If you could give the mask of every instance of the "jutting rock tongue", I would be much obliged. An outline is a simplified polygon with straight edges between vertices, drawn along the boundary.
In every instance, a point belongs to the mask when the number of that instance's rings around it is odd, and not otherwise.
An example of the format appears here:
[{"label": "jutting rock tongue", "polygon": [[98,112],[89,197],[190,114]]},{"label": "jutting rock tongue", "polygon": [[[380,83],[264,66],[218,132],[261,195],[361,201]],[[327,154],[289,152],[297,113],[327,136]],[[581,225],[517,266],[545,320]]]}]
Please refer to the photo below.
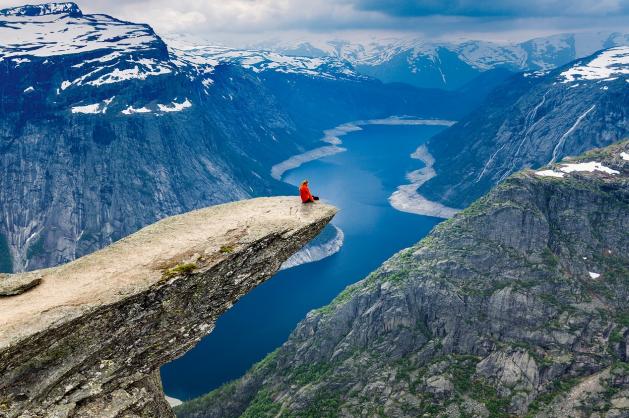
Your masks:
[{"label": "jutting rock tongue", "polygon": [[[21,295],[0,297],[0,416],[102,416],[106,410],[107,416],[173,416],[162,391],[158,373],[160,366],[182,355],[212,330],[217,317],[255,286],[272,276],[286,259],[319,233],[337,212],[335,208],[326,204],[302,205],[297,196],[254,199],[211,207],[164,219],[97,252],[56,268],[0,277],[0,281],[12,282],[16,289],[4,293]],[[34,277],[38,280],[30,286],[23,286]]]}]

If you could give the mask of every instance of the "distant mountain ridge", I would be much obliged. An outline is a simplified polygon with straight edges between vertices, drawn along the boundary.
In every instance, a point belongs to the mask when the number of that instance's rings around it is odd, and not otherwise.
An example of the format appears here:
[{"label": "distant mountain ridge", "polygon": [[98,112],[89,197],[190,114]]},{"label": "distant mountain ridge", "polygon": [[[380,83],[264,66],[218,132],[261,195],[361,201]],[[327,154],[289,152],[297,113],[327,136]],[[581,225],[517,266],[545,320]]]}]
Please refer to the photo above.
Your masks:
[{"label": "distant mountain ridge", "polygon": [[343,40],[321,41],[269,41],[252,44],[256,48],[266,48],[283,54],[312,56],[316,57],[331,56],[349,62],[361,73],[378,78],[385,82],[404,82],[420,87],[455,89],[460,87],[483,71],[500,68],[516,72],[527,70],[546,70],[563,65],[576,59],[590,55],[598,50],[621,45],[629,45],[629,34],[614,32],[599,32],[597,33],[569,33],[537,38],[520,43],[506,44],[484,41],[444,42],[436,42],[419,39],[379,39],[363,42],[356,42]]}]

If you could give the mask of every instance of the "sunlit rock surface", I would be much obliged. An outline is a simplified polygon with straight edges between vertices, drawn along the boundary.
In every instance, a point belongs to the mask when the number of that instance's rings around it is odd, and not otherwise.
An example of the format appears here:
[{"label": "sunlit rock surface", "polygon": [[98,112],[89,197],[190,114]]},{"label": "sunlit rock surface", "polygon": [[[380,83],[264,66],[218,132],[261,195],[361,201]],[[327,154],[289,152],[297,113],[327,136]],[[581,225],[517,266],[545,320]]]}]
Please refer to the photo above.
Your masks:
[{"label": "sunlit rock surface", "polygon": [[323,204],[303,205],[296,196],[255,199],[211,207],[164,219],[97,252],[61,266],[25,274],[2,276],[0,282],[22,283],[24,277],[38,276],[40,283],[16,296],[0,296],[0,416],[172,416],[161,387],[158,371],[160,366],[183,354],[213,329],[215,319],[248,291],[271,276],[287,258],[320,232],[336,213],[336,208]]}]

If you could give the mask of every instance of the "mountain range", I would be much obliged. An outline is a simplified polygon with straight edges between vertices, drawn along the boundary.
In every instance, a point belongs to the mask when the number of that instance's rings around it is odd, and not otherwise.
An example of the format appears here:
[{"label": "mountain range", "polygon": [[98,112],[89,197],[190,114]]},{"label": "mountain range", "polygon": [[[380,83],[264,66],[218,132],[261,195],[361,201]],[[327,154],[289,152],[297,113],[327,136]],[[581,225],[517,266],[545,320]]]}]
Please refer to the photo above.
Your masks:
[{"label": "mountain range", "polygon": [[291,41],[266,41],[254,43],[252,47],[272,50],[283,54],[318,57],[330,56],[348,62],[360,73],[374,77],[386,82],[403,82],[419,87],[457,89],[477,76],[482,72],[498,68],[516,72],[528,70],[548,70],[589,55],[599,50],[622,45],[629,45],[629,34],[616,32],[585,32],[581,33],[568,33],[536,38],[518,43],[501,43],[485,41],[469,40],[458,42],[442,42],[411,38],[376,38],[365,41],[354,41],[342,39],[297,40]]}]

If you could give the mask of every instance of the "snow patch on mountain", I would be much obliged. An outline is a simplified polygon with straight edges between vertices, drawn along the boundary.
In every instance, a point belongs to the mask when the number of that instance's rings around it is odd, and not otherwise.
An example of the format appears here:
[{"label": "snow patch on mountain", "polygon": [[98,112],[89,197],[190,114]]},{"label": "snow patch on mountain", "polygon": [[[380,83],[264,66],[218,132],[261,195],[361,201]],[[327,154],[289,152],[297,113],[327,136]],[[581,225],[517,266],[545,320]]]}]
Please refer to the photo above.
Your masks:
[{"label": "snow patch on mountain", "polygon": [[101,107],[99,103],[95,103],[97,104],[94,104],[79,106],[72,107],[71,112],[72,113],[94,114],[100,113],[104,113],[104,111],[101,111],[100,108]]},{"label": "snow patch on mountain", "polygon": [[[161,42],[148,25],[123,22],[106,15],[74,15],[68,12],[66,7],[59,7],[55,13],[45,13],[34,15],[16,13],[6,9],[0,12],[0,61],[8,58],[19,57],[45,57],[70,54],[77,54],[100,50],[132,52],[145,49],[154,42]],[[53,10],[55,5],[47,5]]]},{"label": "snow patch on mountain", "polygon": [[559,76],[563,83],[573,82],[579,80],[596,80],[611,81],[615,79],[619,76],[629,74],[629,46],[621,46],[619,47],[611,48],[603,51],[587,62],[580,62],[569,69],[563,72]]},{"label": "snow patch on mountain", "polygon": [[169,40],[170,50],[174,57],[174,61],[181,66],[193,66],[199,73],[208,74],[212,73],[213,69],[220,64],[234,64],[257,73],[271,71],[290,74],[299,74],[316,77],[321,77],[331,79],[366,79],[352,69],[350,65],[330,57],[316,58],[283,55],[275,52],[251,50],[242,50],[219,46],[203,45],[186,45],[181,42]]},{"label": "snow patch on mountain", "polygon": [[160,111],[165,112],[178,112],[184,110],[184,109],[192,107],[192,103],[187,99],[180,103],[178,103],[174,101],[170,105],[166,105],[160,104],[157,105]]},{"label": "snow patch on mountain", "polygon": [[608,174],[612,175],[619,174],[619,170],[615,170],[603,165],[599,162],[593,161],[588,162],[580,163],[570,163],[564,164],[560,167],[560,171],[565,173],[580,172],[590,172],[599,171]]},{"label": "snow patch on mountain", "polygon": [[567,174],[577,172],[588,172],[592,173],[596,171],[612,175],[620,174],[619,170],[615,170],[608,167],[599,162],[593,161],[589,162],[577,163],[565,163],[560,166],[557,171],[552,169],[548,169],[534,172],[536,175],[544,177],[550,177],[563,178]]},{"label": "snow patch on mountain", "polygon": [[534,173],[538,176],[544,177],[548,177],[563,178],[565,174],[566,173],[558,172],[553,170],[547,169],[548,170],[543,170],[537,171]]},{"label": "snow patch on mountain", "polygon": [[151,110],[145,107],[135,108],[133,106],[129,106],[120,112],[126,115],[129,115],[137,113],[149,113],[152,111]]},{"label": "snow patch on mountain", "polygon": [[101,103],[97,103],[71,107],[71,113],[76,114],[76,113],[87,114],[105,114],[109,105],[113,100],[115,98],[114,97],[105,100]]}]

